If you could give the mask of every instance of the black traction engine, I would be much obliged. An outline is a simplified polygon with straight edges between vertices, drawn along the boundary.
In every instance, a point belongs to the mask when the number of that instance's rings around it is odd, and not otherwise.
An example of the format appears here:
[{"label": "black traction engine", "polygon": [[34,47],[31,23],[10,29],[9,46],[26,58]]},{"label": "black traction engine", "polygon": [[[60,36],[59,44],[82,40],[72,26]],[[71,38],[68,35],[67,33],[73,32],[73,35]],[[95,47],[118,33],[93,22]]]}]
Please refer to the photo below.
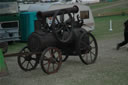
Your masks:
[{"label": "black traction engine", "polygon": [[[62,63],[62,62],[66,61],[69,56],[79,56],[81,60],[84,64],[90,64],[94,63],[97,57],[98,53],[98,48],[97,43],[95,38],[92,34],[91,32],[87,32],[83,27],[82,29],[83,23],[85,21],[83,21],[78,14],[76,18],[75,16],[79,9],[77,6],[73,6],[73,7],[55,10],[48,11],[44,12],[37,12],[37,16],[38,20],[35,23],[35,32],[34,32],[29,36],[27,46],[21,50],[21,53],[28,52],[32,52],[36,54],[21,56],[18,57],[18,63],[21,68],[26,71],[29,71],[35,69],[39,62],[41,66],[43,70],[43,71],[49,74],[57,72],[60,67]],[[47,20],[51,20],[51,24],[50,21]]]}]

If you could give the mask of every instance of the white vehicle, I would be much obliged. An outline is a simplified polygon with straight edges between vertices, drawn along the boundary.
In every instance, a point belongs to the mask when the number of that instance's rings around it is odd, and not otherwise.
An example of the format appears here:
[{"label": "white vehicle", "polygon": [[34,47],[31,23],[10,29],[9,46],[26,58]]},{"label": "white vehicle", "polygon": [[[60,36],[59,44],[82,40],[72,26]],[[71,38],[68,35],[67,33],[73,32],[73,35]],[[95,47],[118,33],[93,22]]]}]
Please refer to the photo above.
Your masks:
[{"label": "white vehicle", "polygon": [[79,7],[79,11],[76,15],[75,13],[75,17],[76,19],[78,14],[82,20],[83,18],[84,23],[85,24],[81,27],[87,30],[88,31],[94,30],[95,29],[95,25],[93,16],[91,10],[88,6],[83,5],[79,3],[75,3],[73,4],[59,4],[51,5],[49,8],[49,10],[60,9],[64,8],[73,7],[75,5]]}]

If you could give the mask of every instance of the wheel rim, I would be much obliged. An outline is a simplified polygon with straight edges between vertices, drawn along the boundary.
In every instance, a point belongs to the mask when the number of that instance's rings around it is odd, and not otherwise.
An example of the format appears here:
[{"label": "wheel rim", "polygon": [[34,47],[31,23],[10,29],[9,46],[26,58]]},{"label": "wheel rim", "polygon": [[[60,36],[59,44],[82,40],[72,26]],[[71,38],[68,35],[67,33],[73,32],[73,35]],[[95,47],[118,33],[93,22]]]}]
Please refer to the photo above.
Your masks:
[{"label": "wheel rim", "polygon": [[[81,53],[80,58],[81,59],[83,63],[87,64],[91,64],[95,62],[97,58],[98,52],[98,48],[96,40],[94,36],[90,33],[88,33],[89,41],[88,45],[88,49],[87,50],[83,50],[85,51]],[[81,40],[84,38],[85,34],[83,35]],[[81,42],[83,43],[82,40]]]},{"label": "wheel rim", "polygon": [[[72,37],[73,33],[72,32],[72,23],[71,23],[73,19],[72,20],[72,15],[70,13],[66,14],[63,13],[62,15],[58,15],[59,11],[57,11],[54,16],[53,18],[52,25],[51,26],[54,34],[57,39],[58,40],[63,43],[66,43],[70,41]],[[65,21],[65,17],[68,17],[67,21],[66,19]]]},{"label": "wheel rim", "polygon": [[[21,69],[25,71],[30,71],[36,68],[37,64],[38,64],[37,59],[37,58],[36,54],[31,54],[33,55],[26,55],[18,56],[18,63]],[[27,47],[23,48],[20,52],[21,53],[29,53],[30,52],[28,48]]]},{"label": "wheel rim", "polygon": [[45,50],[44,51],[42,54],[41,59],[41,66],[43,71],[48,74],[56,73],[59,69],[61,65],[62,61],[62,56],[60,50],[56,48],[51,48],[53,47],[49,48],[48,48]]}]

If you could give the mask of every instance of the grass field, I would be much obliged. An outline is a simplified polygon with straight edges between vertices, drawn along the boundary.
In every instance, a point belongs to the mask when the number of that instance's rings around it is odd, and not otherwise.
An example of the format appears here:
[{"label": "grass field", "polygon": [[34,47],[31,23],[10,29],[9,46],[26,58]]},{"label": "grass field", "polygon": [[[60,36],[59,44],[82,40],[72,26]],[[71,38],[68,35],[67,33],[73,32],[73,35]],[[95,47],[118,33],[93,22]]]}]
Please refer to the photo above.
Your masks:
[{"label": "grass field", "polygon": [[[123,32],[124,26],[123,22],[124,23],[128,18],[128,15],[123,16],[121,15],[117,16],[111,16],[103,17],[95,18],[95,22],[96,28],[93,32],[94,35],[98,38],[104,38],[108,36],[110,37],[115,34],[117,34]],[[112,25],[113,31],[109,31],[110,25],[110,20],[112,20]]]},{"label": "grass field", "polygon": [[109,14],[113,15],[113,13],[120,13],[118,12],[123,13],[127,13],[128,12],[127,8],[128,10],[128,1],[126,0],[115,0],[117,1],[109,2],[102,2],[94,4],[89,5],[92,10],[94,16],[102,15],[106,14],[105,15],[109,13]]},{"label": "grass field", "polygon": [[92,4],[89,5],[91,9],[94,9],[106,6],[110,5],[114,3],[115,3],[115,1],[113,2],[106,2],[108,3],[104,2]]},{"label": "grass field", "polygon": [[[122,6],[121,4],[121,6],[117,6],[105,9],[100,10],[93,12],[93,15],[96,16],[100,14],[100,15],[105,14],[106,14],[110,13],[108,14],[117,13],[122,12],[120,13],[128,12],[127,8],[128,10],[128,3]],[[127,6],[126,7],[126,5],[127,5]]]},{"label": "grass field", "polygon": [[9,48],[8,51],[8,53],[14,53],[15,51],[15,53],[20,51],[25,45],[26,47],[26,43],[17,42],[13,42],[15,43],[10,44],[8,48]]}]

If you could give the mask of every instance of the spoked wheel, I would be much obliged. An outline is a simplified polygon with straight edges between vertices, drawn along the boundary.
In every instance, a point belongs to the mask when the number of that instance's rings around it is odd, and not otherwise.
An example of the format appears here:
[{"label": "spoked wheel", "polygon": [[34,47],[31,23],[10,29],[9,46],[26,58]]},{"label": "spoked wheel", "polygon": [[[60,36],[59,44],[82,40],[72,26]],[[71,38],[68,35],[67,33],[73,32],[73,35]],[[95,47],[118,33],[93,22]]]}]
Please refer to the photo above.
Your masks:
[{"label": "spoked wheel", "polygon": [[[28,54],[26,55],[18,56],[18,64],[22,70],[27,71],[31,71],[31,70],[35,69],[38,64],[38,58],[36,54],[31,54],[33,55]],[[30,49],[29,51],[28,47],[24,47],[20,52],[21,53],[30,53]]]},{"label": "spoked wheel", "polygon": [[98,47],[95,37],[90,33],[86,33],[82,34],[82,36],[80,38],[80,46],[81,52],[80,56],[79,56],[81,60],[83,63],[89,65],[87,64],[91,64],[95,62],[97,58],[98,52]]},{"label": "spoked wheel", "polygon": [[54,15],[51,27],[55,36],[57,39],[58,40],[63,43],[67,43],[68,42],[72,39],[73,35],[72,28],[72,21],[73,19],[71,14],[69,13],[66,14],[62,13],[61,15],[57,14],[61,11],[57,11]]},{"label": "spoked wheel", "polygon": [[46,49],[45,49],[41,56],[40,62],[42,70],[46,73],[49,74],[56,73],[59,69],[62,63],[62,56],[60,50],[58,48],[50,47]]}]

